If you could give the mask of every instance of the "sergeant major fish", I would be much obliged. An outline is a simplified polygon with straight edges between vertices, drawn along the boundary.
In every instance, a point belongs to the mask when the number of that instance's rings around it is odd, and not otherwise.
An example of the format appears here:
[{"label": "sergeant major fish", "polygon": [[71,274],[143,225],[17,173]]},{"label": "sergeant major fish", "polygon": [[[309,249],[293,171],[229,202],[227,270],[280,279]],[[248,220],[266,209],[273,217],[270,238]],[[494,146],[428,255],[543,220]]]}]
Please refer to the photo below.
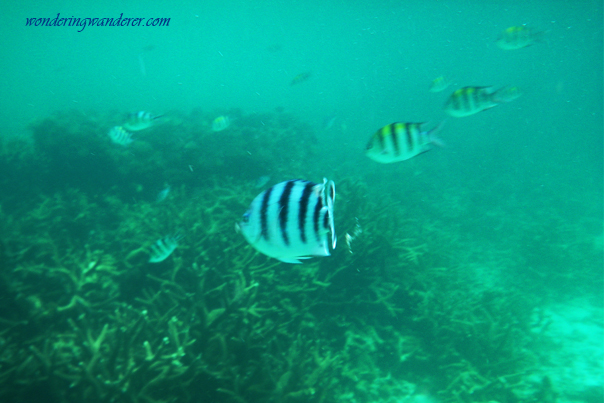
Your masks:
[{"label": "sergeant major fish", "polygon": [[226,129],[230,126],[231,122],[230,118],[227,116],[222,115],[217,117],[212,121],[212,129],[215,133],[216,132],[222,131]]},{"label": "sergeant major fish", "polygon": [[496,43],[499,48],[506,50],[513,50],[520,49],[541,41],[544,35],[544,32],[538,32],[531,28],[524,26],[513,26],[504,30]]},{"label": "sergeant major fish", "polygon": [[179,233],[175,233],[177,234],[167,236],[158,240],[151,246],[150,256],[149,263],[158,263],[163,261],[172,254],[172,253],[177,247],[179,242],[184,236]]},{"label": "sergeant major fish", "polygon": [[444,90],[449,87],[452,83],[452,81],[443,76],[440,76],[432,80],[429,90],[431,92],[440,92]]},{"label": "sergeant major fish", "polygon": [[304,72],[295,76],[290,83],[291,86],[307,81],[311,76],[311,73],[309,72]]},{"label": "sergeant major fish", "polygon": [[259,252],[287,263],[301,263],[299,259],[305,259],[315,256],[330,256],[328,234],[331,231],[331,245],[334,250],[336,246],[336,239],[334,223],[335,183],[324,178],[323,184],[318,184],[305,180],[295,179],[279,183],[259,194],[253,201],[237,227],[243,234],[246,240]]},{"label": "sergeant major fish", "polygon": [[467,86],[459,89],[453,92],[448,99],[444,108],[446,113],[455,117],[462,117],[469,116],[496,106],[503,102],[508,102],[519,97],[520,93],[517,87],[504,87],[494,92],[490,86],[484,87],[475,87]]},{"label": "sergeant major fish", "polygon": [[138,131],[146,129],[150,127],[155,124],[155,120],[163,116],[164,115],[153,116],[150,112],[140,111],[139,112],[131,113],[128,118],[127,122],[122,126],[127,129],[133,131]]},{"label": "sergeant major fish", "polygon": [[423,123],[411,123],[395,122],[383,127],[374,133],[366,147],[366,155],[375,161],[382,163],[391,163],[406,160],[427,151],[431,149],[433,145],[443,145],[439,139],[435,137],[434,133],[440,129],[443,123],[441,123],[429,131],[422,130]]},{"label": "sergeant major fish", "polygon": [[113,143],[123,146],[127,146],[131,144],[134,140],[131,138],[132,134],[124,129],[123,127],[119,126],[115,126],[109,131],[108,135]]}]

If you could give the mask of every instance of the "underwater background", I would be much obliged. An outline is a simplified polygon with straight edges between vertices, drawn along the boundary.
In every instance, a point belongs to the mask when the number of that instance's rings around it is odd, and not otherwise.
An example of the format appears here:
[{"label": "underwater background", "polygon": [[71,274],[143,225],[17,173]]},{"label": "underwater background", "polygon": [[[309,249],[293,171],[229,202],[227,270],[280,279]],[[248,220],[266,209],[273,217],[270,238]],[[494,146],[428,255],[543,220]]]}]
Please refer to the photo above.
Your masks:
[{"label": "underwater background", "polygon": [[[311,1],[95,2],[15,2],[4,4],[1,21],[0,141],[0,400],[4,402],[198,402],[509,403],[600,402],[604,399],[603,12],[602,1]],[[273,184],[298,177],[320,183],[325,176],[336,183],[335,226],[339,241],[331,256],[310,259],[299,265],[286,264],[258,253],[234,227],[255,197]],[[375,131],[394,121],[444,123],[438,134],[446,145],[398,163],[380,164],[364,156],[364,148]],[[466,86],[510,86],[523,90],[520,98],[465,118],[447,117],[442,108],[452,90]],[[169,18],[169,26],[25,26],[28,18],[56,18]],[[542,39],[521,49],[503,50],[495,43],[506,28],[525,25],[543,33]],[[131,144],[107,135],[139,110],[163,116],[149,127],[132,133]],[[177,248],[162,262],[149,263],[156,240],[183,234]],[[431,81],[443,75],[453,84],[442,92],[429,92]]]}]

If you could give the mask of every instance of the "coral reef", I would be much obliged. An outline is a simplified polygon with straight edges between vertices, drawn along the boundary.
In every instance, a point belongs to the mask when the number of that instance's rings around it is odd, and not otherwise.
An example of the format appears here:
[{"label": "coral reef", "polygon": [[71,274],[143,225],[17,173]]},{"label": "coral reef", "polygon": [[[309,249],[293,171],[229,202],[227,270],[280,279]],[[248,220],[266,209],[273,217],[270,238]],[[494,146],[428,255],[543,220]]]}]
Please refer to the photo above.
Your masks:
[{"label": "coral reef", "polygon": [[[470,251],[461,236],[428,214],[422,215],[401,203],[395,193],[372,197],[366,182],[348,174],[338,179],[337,226],[340,233],[354,234],[349,250],[340,246],[330,258],[313,260],[294,267],[260,255],[232,228],[258,191],[250,182],[269,171],[274,178],[302,173],[309,178],[324,175],[316,168],[301,170],[315,153],[311,129],[284,113],[246,116],[239,111],[219,111],[207,114],[197,111],[189,115],[170,114],[164,123],[137,134],[130,148],[112,145],[105,131],[119,122],[116,113],[103,116],[73,112],[60,114],[32,124],[35,153],[25,143],[5,144],[0,157],[0,168],[12,171],[14,177],[1,179],[12,192],[0,197],[0,377],[0,398],[4,401],[95,402],[191,402],[195,401],[254,402],[397,402],[429,396],[439,402],[532,402],[553,393],[548,379],[529,397],[517,392],[538,364],[527,348],[534,340],[529,328],[530,314],[539,300],[517,289],[481,288],[466,274]],[[157,239],[181,229],[184,236],[179,246],[165,261],[148,264],[150,246]],[[220,113],[238,118],[220,134],[212,133],[209,122]],[[155,202],[155,193],[167,181],[172,189],[165,201]],[[27,189],[21,184],[33,176],[32,166],[43,180]],[[21,204],[14,203],[21,194],[31,196]],[[294,138],[301,146],[293,151],[289,145]]]}]

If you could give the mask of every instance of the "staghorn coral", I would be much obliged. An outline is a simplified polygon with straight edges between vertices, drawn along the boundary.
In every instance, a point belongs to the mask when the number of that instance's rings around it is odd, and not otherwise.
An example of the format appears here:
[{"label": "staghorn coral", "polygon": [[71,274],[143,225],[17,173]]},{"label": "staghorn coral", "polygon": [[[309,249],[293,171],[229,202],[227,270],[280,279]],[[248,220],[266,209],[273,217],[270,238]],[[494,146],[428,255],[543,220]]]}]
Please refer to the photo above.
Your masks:
[{"label": "staghorn coral", "polygon": [[[54,401],[188,402],[192,401],[271,402],[401,401],[416,396],[423,387],[443,402],[515,402],[515,385],[522,383],[534,364],[524,350],[529,338],[523,311],[534,302],[513,291],[485,292],[463,275],[464,262],[485,251],[458,247],[463,237],[429,214],[423,215],[387,192],[379,192],[357,177],[341,175],[338,182],[337,228],[354,235],[351,253],[340,246],[329,259],[314,260],[293,268],[259,254],[233,231],[233,226],[257,192],[249,181],[269,169],[272,175],[324,175],[304,168],[314,154],[309,127],[284,114],[242,116],[220,137],[209,131],[210,115],[178,116],[152,128],[129,150],[112,147],[104,131],[118,119],[70,112],[35,124],[35,138],[46,176],[72,169],[57,158],[83,164],[94,149],[109,168],[106,180],[87,187],[74,181],[37,196],[17,214],[15,208],[0,208],[0,256],[5,263],[0,285],[7,298],[0,301],[0,381],[9,387],[0,390],[0,399],[16,401],[30,397],[30,391],[44,388]],[[181,229],[186,236],[171,257],[156,265],[148,264],[148,246],[164,235]],[[166,201],[156,204],[153,186],[168,181],[173,189]],[[301,149],[287,153],[292,140],[301,141]],[[235,168],[245,161],[249,169],[242,174]],[[63,145],[72,140],[82,148]]]}]

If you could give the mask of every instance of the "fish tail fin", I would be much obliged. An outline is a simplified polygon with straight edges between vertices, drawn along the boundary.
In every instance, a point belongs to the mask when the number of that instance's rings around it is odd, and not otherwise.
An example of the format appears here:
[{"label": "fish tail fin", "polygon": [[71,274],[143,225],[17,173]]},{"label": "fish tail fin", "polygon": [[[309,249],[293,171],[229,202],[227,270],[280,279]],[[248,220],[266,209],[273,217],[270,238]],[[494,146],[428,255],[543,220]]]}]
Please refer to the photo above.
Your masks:
[{"label": "fish tail fin", "polygon": [[441,130],[445,123],[448,119],[444,119],[433,128],[431,129],[427,132],[427,136],[431,144],[432,144],[438,147],[445,147],[446,145],[437,135],[437,133]]},{"label": "fish tail fin", "polygon": [[519,87],[515,86],[508,85],[508,86],[503,87],[496,91],[492,95],[492,101],[496,103],[505,103],[510,102],[520,97],[522,93]]},{"label": "fish tail fin", "polygon": [[547,43],[549,46],[548,34],[551,33],[551,30],[548,30],[544,31],[538,31],[534,32],[533,37],[535,43]]}]

